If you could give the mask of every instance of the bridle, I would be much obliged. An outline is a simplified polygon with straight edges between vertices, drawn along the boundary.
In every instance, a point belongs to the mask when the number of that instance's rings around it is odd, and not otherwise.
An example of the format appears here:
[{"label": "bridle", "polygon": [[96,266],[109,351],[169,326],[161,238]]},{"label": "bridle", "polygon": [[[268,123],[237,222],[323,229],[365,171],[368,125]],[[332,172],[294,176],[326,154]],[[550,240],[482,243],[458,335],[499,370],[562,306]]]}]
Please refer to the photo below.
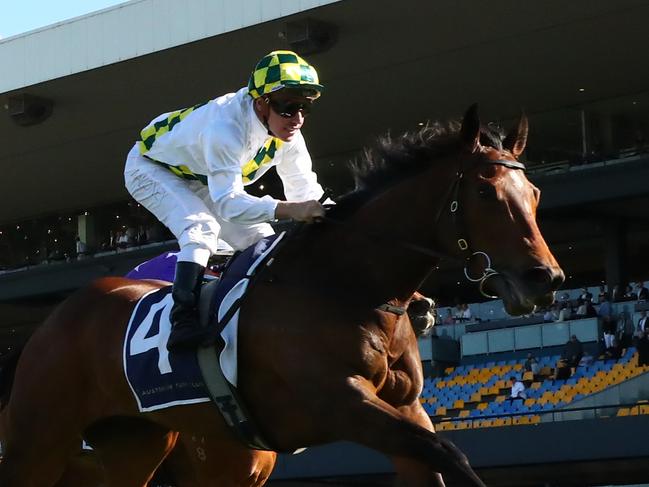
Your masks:
[{"label": "bridle", "polygon": [[[491,266],[491,258],[486,252],[472,249],[465,228],[463,213],[463,207],[460,203],[460,190],[464,175],[464,169],[461,165],[456,173],[455,178],[444,199],[444,203],[440,206],[434,221],[434,226],[437,227],[446,208],[450,213],[451,219],[456,230],[456,244],[464,262],[464,275],[468,281],[478,283],[480,293],[487,298],[493,299],[498,297],[487,293],[484,287],[487,280],[500,274]],[[439,258],[457,258],[456,256],[435,251],[425,247],[401,240],[391,238],[371,232],[364,231],[350,225],[343,221],[326,216],[319,220],[332,224],[345,226],[354,232],[362,234],[375,243],[388,243],[424,255]],[[486,164],[499,165],[512,169],[526,171],[525,165],[517,161],[504,159],[484,160],[479,163]],[[481,277],[472,277],[469,273],[469,265],[474,257],[483,257],[485,263]]]}]

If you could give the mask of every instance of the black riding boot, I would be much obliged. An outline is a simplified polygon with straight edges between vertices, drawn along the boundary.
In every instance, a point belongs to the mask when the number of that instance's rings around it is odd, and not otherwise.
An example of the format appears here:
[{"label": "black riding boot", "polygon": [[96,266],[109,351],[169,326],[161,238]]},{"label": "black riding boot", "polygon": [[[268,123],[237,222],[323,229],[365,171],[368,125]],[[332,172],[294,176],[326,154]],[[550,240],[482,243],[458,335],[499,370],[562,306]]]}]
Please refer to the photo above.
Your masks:
[{"label": "black riding boot", "polygon": [[173,351],[196,348],[202,341],[206,332],[199,324],[198,305],[203,277],[205,268],[199,264],[179,260],[176,265],[176,273],[172,291],[172,295],[174,303],[170,313],[172,327],[167,346],[168,351]]}]

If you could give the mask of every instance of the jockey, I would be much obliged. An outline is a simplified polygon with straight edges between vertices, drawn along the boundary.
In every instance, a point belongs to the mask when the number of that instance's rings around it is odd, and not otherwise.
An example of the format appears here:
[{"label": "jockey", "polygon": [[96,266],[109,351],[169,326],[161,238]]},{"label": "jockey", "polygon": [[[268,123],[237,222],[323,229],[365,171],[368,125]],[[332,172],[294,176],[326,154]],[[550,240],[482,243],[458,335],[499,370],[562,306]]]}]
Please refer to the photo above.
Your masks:
[{"label": "jockey", "polygon": [[[278,219],[292,219],[309,223],[324,215],[324,208],[318,201],[324,193],[312,168],[312,162],[300,129],[313,105],[323,89],[315,69],[292,51],[273,51],[261,59],[254,68],[247,87],[195,106],[160,115],[141,131],[140,138],[128,154],[125,169],[125,185],[131,196],[157,217],[177,237],[180,248],[172,292],[174,303],[170,314],[172,329],[168,344],[169,350],[192,348],[201,343],[204,333],[198,323],[197,306],[202,278],[210,256],[216,252],[219,237],[236,250],[241,250],[274,233],[268,222]],[[267,195],[260,198],[247,194],[243,188],[254,182],[275,165],[282,181],[287,201],[277,200]]]}]

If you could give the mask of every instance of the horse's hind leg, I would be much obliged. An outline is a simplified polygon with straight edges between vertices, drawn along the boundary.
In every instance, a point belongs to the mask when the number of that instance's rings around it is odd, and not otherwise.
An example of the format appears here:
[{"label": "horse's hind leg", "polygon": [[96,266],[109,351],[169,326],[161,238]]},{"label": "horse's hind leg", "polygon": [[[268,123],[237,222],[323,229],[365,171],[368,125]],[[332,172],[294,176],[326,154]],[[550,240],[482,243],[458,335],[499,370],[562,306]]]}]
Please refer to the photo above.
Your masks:
[{"label": "horse's hind leg", "polygon": [[158,467],[173,448],[177,439],[178,434],[148,421],[137,419],[119,419],[95,428],[87,435],[104,468],[106,483],[106,487],[145,487],[152,477]]},{"label": "horse's hind leg", "polygon": [[53,487],[64,472],[69,459],[81,444],[80,439],[72,439],[65,441],[62,437],[54,438],[45,431],[40,439],[31,437],[28,441],[26,435],[23,439],[9,440],[4,446],[6,447],[0,467],[0,487]]}]

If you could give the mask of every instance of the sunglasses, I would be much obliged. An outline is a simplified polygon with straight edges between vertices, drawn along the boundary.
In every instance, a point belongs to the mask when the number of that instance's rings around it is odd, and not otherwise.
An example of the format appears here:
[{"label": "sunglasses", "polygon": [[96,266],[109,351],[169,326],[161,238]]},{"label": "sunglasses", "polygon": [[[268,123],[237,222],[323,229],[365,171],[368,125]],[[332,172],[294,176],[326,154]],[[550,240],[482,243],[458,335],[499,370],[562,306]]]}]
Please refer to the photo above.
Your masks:
[{"label": "sunglasses", "polygon": [[297,102],[289,100],[284,101],[280,100],[269,99],[269,103],[275,113],[285,118],[291,118],[301,111],[304,116],[308,115],[311,111],[313,103],[311,102]]}]

